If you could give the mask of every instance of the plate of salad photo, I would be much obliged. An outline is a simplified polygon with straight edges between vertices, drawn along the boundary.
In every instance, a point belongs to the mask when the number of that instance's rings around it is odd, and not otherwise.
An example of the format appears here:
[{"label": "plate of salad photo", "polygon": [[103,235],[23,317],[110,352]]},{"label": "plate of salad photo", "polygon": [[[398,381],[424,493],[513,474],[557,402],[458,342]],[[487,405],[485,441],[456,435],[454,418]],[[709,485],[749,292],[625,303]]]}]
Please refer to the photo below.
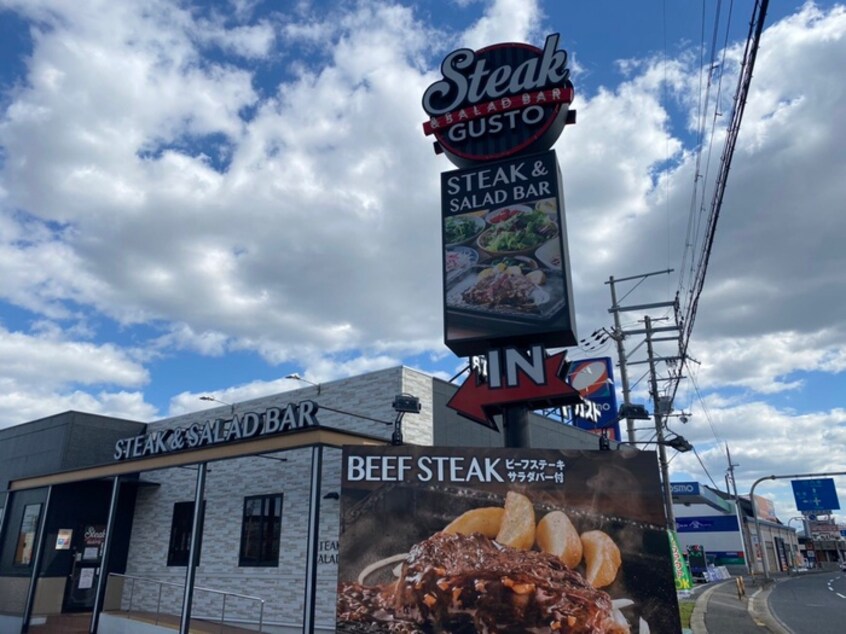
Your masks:
[{"label": "plate of salad photo", "polygon": [[447,247],[466,244],[475,239],[484,229],[486,225],[485,220],[474,213],[446,217],[444,221],[444,240]]},{"label": "plate of salad photo", "polygon": [[513,215],[509,218],[490,227],[478,236],[477,245],[491,256],[506,255],[522,255],[529,254],[540,245],[558,235],[558,225],[545,213],[538,209]]}]

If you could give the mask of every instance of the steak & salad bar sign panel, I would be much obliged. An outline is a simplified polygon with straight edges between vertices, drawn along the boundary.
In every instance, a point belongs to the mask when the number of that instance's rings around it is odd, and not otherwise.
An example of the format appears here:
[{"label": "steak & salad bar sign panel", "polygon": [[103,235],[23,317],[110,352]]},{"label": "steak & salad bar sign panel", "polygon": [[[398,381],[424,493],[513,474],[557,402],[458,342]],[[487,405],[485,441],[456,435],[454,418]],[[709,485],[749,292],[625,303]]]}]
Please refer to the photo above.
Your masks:
[{"label": "steak & salad bar sign panel", "polygon": [[462,632],[657,634],[681,631],[671,553],[654,452],[563,451],[548,450],[415,447],[347,447],[343,451],[338,597],[336,627],[338,632]]},{"label": "steak & salad bar sign panel", "polygon": [[560,176],[554,151],[483,165],[475,168],[442,173],[443,241],[444,245],[445,343],[458,356],[483,354],[492,347],[510,345],[558,347],[576,345],[575,321]]}]

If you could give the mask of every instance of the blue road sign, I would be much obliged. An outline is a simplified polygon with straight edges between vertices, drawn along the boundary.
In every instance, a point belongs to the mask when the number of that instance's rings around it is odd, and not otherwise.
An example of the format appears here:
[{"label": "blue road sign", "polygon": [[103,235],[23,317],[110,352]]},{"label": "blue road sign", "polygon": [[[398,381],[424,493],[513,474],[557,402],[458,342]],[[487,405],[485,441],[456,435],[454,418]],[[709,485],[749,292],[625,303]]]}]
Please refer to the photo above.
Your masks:
[{"label": "blue road sign", "polygon": [[823,479],[791,480],[797,510],[806,511],[839,510],[840,507],[833,479],[827,478]]}]

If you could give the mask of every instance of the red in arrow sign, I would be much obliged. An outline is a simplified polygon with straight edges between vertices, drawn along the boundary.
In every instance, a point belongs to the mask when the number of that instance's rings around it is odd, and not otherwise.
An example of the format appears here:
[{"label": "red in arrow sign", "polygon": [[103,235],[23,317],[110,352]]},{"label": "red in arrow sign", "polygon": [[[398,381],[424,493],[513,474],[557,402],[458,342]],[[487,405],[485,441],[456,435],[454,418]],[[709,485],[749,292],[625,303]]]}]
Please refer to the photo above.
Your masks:
[{"label": "red in arrow sign", "polygon": [[523,373],[518,373],[517,384],[494,388],[479,379],[478,370],[474,369],[446,405],[467,418],[492,429],[498,430],[493,415],[501,412],[505,406],[522,404],[532,409],[580,404],[582,399],[578,392],[566,382],[567,366],[566,351],[544,358],[544,383],[538,383]]}]

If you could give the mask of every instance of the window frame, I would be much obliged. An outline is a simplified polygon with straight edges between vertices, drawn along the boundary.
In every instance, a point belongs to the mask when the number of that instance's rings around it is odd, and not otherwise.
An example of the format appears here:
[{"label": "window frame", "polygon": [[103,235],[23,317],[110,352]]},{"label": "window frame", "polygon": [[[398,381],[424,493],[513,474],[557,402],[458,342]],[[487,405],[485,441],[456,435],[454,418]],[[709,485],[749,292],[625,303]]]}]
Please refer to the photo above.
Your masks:
[{"label": "window frame", "polygon": [[41,503],[32,503],[30,504],[25,504],[22,512],[18,535],[12,562],[14,567],[19,568],[29,568],[33,565],[41,521],[41,516],[43,511]]},{"label": "window frame", "polygon": [[[190,555],[191,535],[193,525],[194,501],[182,501],[173,503],[171,525],[167,553],[167,567],[184,567],[188,565]],[[201,513],[195,565],[199,565],[202,547],[202,541],[205,507],[205,499],[201,504]],[[177,528],[181,529],[180,535],[185,534],[186,540],[186,546],[184,550],[174,548],[177,541]],[[177,508],[184,509],[177,518]],[[179,527],[176,525],[179,518]]]},{"label": "window frame", "polygon": [[[278,567],[281,548],[281,530],[284,505],[284,497],[282,492],[245,496],[243,505],[241,531],[239,547],[239,567]],[[258,534],[255,540],[259,552],[258,556],[247,556],[246,550],[251,544],[249,538],[252,534],[250,529],[255,517],[258,517]],[[256,501],[260,501],[260,512],[258,516],[248,510],[248,506]],[[267,537],[266,531],[272,533]],[[278,515],[274,512],[278,507]],[[270,552],[266,552],[269,546]]]}]

